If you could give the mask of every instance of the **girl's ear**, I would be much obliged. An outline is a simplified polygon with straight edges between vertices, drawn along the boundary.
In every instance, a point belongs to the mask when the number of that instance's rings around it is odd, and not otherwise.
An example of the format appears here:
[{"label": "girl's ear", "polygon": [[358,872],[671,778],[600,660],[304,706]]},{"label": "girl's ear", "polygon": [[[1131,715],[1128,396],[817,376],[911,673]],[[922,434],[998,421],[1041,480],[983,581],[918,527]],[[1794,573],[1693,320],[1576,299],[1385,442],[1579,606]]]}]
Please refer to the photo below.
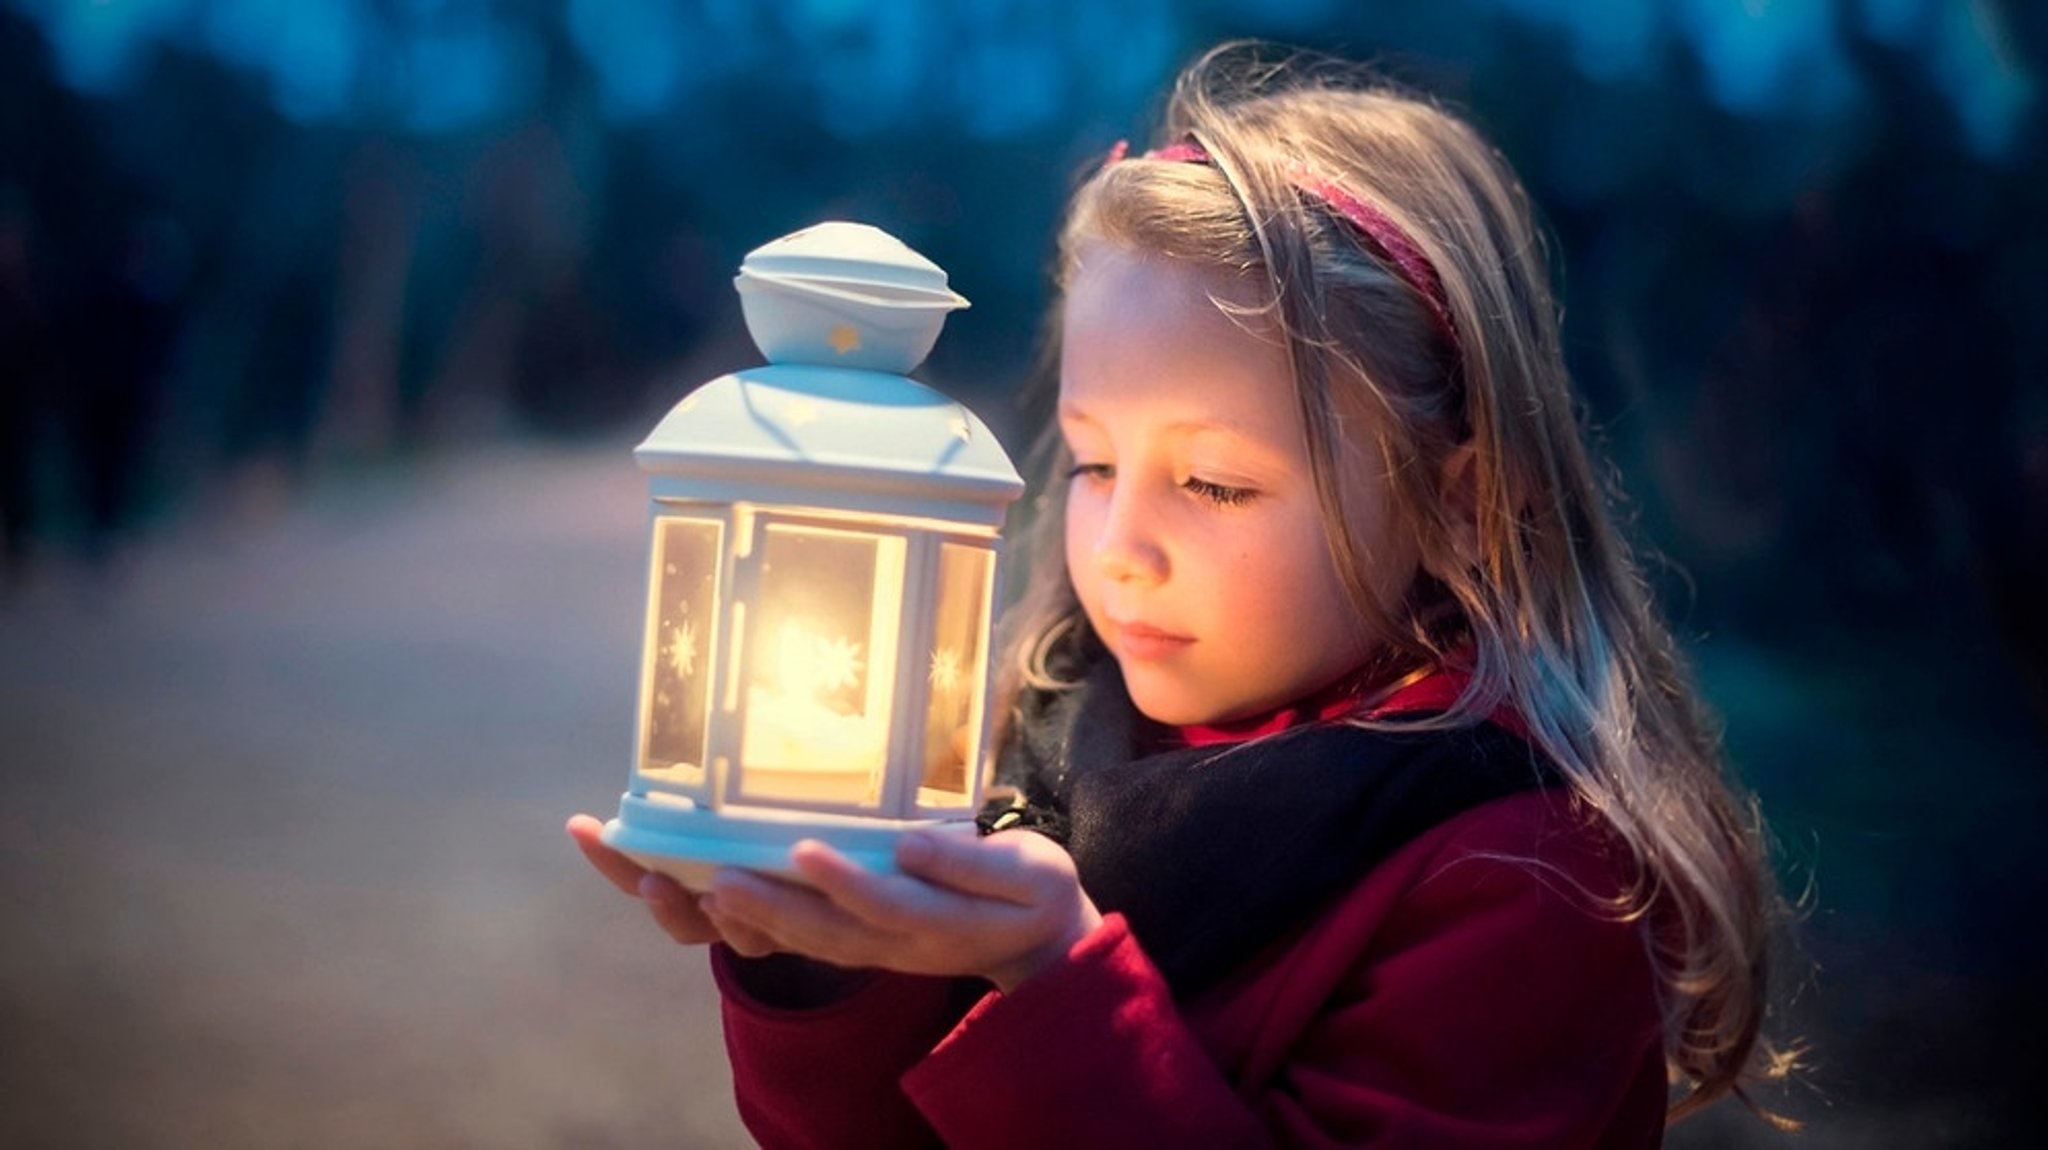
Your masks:
[{"label": "girl's ear", "polygon": [[1451,550],[1460,565],[1468,570],[1481,564],[1478,523],[1478,465],[1476,444],[1469,439],[1447,453],[1439,479],[1442,504],[1442,520]]}]

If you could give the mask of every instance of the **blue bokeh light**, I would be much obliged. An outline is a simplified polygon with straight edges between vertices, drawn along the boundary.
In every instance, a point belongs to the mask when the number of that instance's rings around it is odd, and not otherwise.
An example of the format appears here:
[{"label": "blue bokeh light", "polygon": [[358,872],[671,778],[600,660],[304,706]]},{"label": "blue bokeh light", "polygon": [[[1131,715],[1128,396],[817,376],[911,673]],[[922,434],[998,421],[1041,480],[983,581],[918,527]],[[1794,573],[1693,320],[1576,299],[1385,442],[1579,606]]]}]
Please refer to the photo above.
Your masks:
[{"label": "blue bokeh light", "polygon": [[305,0],[289,5],[270,4],[259,0],[189,0],[193,18],[184,25],[204,49],[267,78],[279,112],[302,122],[347,117],[367,95],[358,87],[362,57],[381,48],[371,40],[361,6],[351,0]]},{"label": "blue bokeh light", "polygon": [[[1332,18],[1326,0],[1215,0],[1197,7],[1156,0],[1130,3],[902,0],[873,4],[841,0],[568,1],[565,14],[571,40],[596,80],[601,108],[614,121],[643,120],[676,110],[710,83],[768,68],[836,135],[854,140],[940,121],[983,137],[1012,137],[1096,114],[1092,103],[1141,99],[1195,27],[1234,22],[1282,34]],[[62,78],[79,91],[107,97],[128,89],[153,47],[167,45],[210,53],[264,78],[278,112],[299,122],[354,121],[435,134],[509,120],[535,100],[545,63],[526,14],[498,6],[435,0],[300,0],[285,5],[259,0],[3,0],[37,19],[50,38]],[[1676,38],[1696,56],[1713,99],[1737,115],[1823,122],[1852,112],[1861,94],[1843,42],[1844,28],[1911,54],[1953,108],[1975,152],[1992,157],[2009,150],[2038,97],[2038,85],[2009,43],[1997,7],[1982,0],[1863,0],[1844,6],[1789,0],[1667,0],[1660,4],[1559,0],[1474,0],[1474,7],[1561,33],[1579,70],[1598,84],[1633,81],[1664,62],[1664,46]]]}]

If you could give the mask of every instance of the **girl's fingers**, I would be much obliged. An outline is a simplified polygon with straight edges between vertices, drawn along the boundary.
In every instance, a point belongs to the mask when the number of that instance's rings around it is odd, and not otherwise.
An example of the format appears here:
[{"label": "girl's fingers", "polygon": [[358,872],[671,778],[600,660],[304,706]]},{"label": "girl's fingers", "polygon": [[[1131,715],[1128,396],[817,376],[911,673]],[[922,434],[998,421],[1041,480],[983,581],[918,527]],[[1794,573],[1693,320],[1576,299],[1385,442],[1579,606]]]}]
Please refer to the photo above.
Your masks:
[{"label": "girl's fingers", "polygon": [[642,901],[659,928],[679,944],[696,945],[722,940],[743,956],[758,957],[784,949],[770,933],[744,919],[710,913],[694,894],[666,875],[647,871],[621,853],[602,844],[603,824],[594,817],[579,814],[568,821],[566,831],[592,866],[617,889]]},{"label": "girl's fingers", "polygon": [[1035,835],[996,836],[1016,841],[998,842],[940,835],[925,844],[906,838],[902,855],[905,873],[873,873],[822,843],[805,840],[792,849],[791,862],[800,883],[730,868],[719,870],[705,905],[710,921],[743,955],[785,950],[846,968],[879,967],[923,974],[981,974],[1007,989],[1065,953],[1101,919],[1076,881],[1070,857],[1056,844]]},{"label": "girl's fingers", "polygon": [[773,937],[745,922],[719,912],[716,901],[707,896],[702,903],[707,918],[728,946],[742,956],[753,958],[763,957],[781,950]]},{"label": "girl's fingers", "polygon": [[[728,868],[714,877],[711,897],[714,919],[723,930],[744,929],[765,937],[778,950],[786,950],[846,966],[872,965],[875,958],[888,950],[886,934],[842,905],[831,892]],[[860,873],[858,868],[835,854],[836,863]]]},{"label": "girl's fingers", "polygon": [[880,931],[897,932],[916,929],[937,919],[962,925],[977,909],[955,894],[913,876],[874,873],[859,866],[820,842],[799,842],[791,853],[796,872],[831,904],[852,917]]},{"label": "girl's fingers", "polygon": [[984,838],[961,834],[922,831],[907,833],[897,844],[896,860],[903,871],[930,883],[974,896],[1022,905],[1033,905],[1047,897],[1049,880],[1058,881],[1061,871],[1070,876],[1073,869],[1058,846],[1042,836],[1026,832],[994,835]]},{"label": "girl's fingers", "polygon": [[685,945],[694,945],[716,941],[720,936],[719,931],[698,907],[696,897],[667,875],[644,873],[638,884],[636,893],[642,898],[658,926],[674,940]]},{"label": "girl's fingers", "polygon": [[566,830],[591,865],[608,881],[623,893],[638,897],[640,880],[647,872],[621,853],[603,844],[601,837],[603,824],[592,816],[580,814],[568,819]]}]

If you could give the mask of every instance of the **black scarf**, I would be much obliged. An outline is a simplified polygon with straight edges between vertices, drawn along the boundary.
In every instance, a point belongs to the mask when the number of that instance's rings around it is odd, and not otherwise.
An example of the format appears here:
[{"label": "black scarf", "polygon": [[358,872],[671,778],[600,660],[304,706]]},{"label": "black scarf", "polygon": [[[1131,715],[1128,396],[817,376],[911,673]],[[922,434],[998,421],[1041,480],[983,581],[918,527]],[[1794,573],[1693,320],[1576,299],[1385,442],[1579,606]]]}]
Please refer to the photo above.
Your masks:
[{"label": "black scarf", "polygon": [[1494,799],[1558,782],[1547,761],[1523,739],[1489,723],[1452,731],[1391,732],[1317,721],[1244,743],[1144,752],[1150,722],[1134,710],[1114,659],[1098,657],[1077,686],[1058,692],[1028,692],[1020,702],[1018,731],[999,762],[998,780],[1019,788],[1024,809],[984,814],[984,829],[1026,826],[1063,842],[1075,860],[1083,886],[1103,912],[1120,911],[1179,999],[1187,1000],[1299,925],[1402,845],[1448,818]]}]

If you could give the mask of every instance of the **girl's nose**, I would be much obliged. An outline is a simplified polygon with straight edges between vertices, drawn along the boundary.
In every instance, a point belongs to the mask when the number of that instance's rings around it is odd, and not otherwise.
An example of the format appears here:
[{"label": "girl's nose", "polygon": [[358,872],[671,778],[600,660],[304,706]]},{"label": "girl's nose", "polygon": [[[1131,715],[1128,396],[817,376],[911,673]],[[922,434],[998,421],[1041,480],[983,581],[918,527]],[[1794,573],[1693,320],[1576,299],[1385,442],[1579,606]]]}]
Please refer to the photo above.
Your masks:
[{"label": "girl's nose", "polygon": [[1158,534],[1158,516],[1147,512],[1125,487],[1120,487],[1109,500],[1096,539],[1094,556],[1098,571],[1106,578],[1118,582],[1140,581],[1156,582],[1164,578],[1167,569],[1165,557]]}]

